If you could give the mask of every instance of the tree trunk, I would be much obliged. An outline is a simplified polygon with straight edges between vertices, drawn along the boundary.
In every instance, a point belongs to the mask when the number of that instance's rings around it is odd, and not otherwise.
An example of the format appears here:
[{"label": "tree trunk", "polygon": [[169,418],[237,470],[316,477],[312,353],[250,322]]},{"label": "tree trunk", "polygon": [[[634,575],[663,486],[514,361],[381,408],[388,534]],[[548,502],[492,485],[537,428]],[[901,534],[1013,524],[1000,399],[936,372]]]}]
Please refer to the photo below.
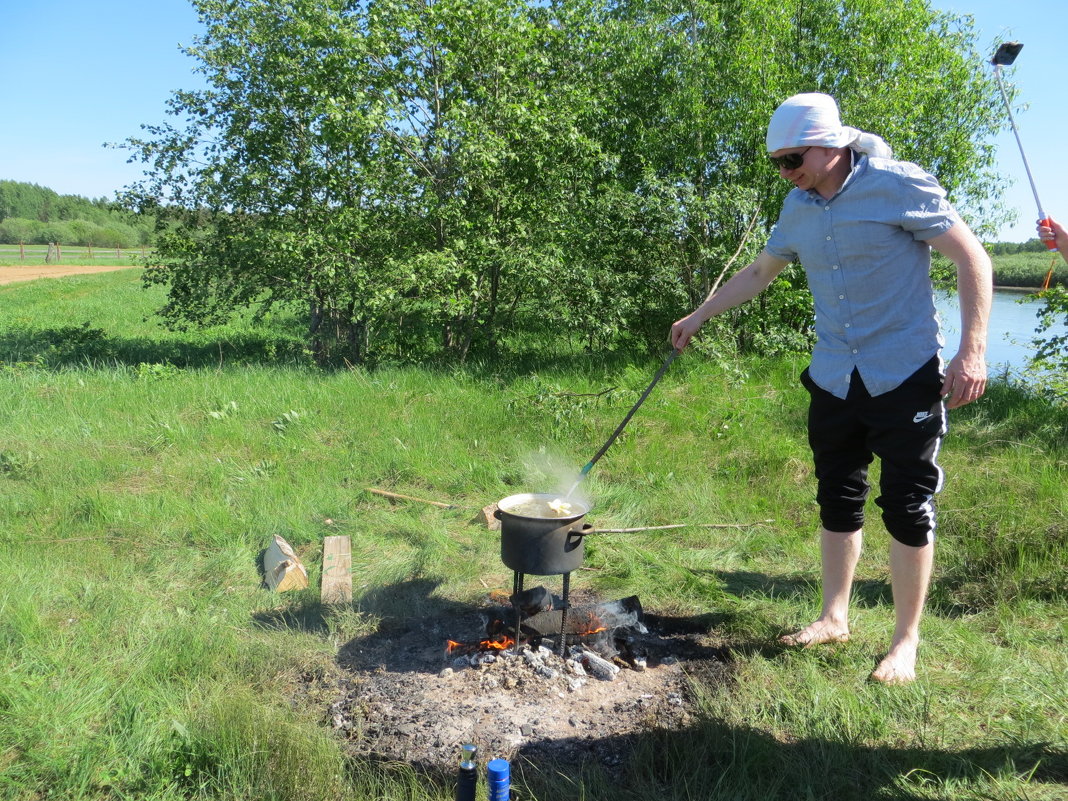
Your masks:
[{"label": "tree trunk", "polygon": [[324,311],[321,294],[318,290],[313,290],[312,296],[309,301],[309,321],[308,332],[309,342],[313,356],[316,362],[321,364],[324,357],[324,345],[321,334],[324,317]]}]

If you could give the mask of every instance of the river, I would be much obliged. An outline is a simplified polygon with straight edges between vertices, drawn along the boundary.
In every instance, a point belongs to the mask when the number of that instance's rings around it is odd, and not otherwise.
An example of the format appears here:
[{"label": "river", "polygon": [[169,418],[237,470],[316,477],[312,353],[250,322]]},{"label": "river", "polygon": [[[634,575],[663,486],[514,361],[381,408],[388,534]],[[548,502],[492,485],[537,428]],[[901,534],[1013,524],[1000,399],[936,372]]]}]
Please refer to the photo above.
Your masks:
[{"label": "river", "polygon": [[[1026,291],[995,288],[993,295],[987,350],[987,362],[993,375],[1001,374],[1007,368],[1010,373],[1019,374],[1035,351],[1030,342],[1034,337],[1042,302],[1029,296]],[[958,299],[956,295],[939,293],[936,302],[946,343],[942,356],[948,359],[956,353],[960,339],[960,319]],[[1068,327],[1062,322],[1042,336],[1068,333]]]}]

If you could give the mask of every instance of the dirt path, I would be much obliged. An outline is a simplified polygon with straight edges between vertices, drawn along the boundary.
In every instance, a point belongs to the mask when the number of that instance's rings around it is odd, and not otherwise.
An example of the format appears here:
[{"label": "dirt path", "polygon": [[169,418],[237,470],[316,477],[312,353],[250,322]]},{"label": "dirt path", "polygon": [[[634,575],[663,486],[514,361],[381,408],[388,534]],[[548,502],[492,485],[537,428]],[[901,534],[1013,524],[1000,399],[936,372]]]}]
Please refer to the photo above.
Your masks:
[{"label": "dirt path", "polygon": [[0,284],[7,284],[15,282],[32,280],[49,277],[58,277],[96,273],[128,269],[141,269],[130,265],[64,265],[39,265],[23,267],[0,267]]}]

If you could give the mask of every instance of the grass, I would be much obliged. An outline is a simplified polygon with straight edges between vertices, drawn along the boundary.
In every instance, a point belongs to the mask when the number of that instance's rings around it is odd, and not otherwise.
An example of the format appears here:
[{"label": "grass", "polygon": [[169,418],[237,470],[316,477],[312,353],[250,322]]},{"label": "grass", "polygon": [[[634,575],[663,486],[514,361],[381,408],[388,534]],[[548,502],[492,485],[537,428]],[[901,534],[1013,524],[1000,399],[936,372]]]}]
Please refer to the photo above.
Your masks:
[{"label": "grass", "polygon": [[1024,252],[1015,254],[993,256],[994,280],[995,286],[1037,288],[1042,286],[1049,269],[1053,267],[1052,285],[1068,286],[1068,266],[1057,252]]},{"label": "grass", "polygon": [[[448,799],[449,781],[401,766],[355,759],[324,723],[340,677],[334,657],[341,644],[412,608],[382,608],[391,591],[419,581],[450,600],[473,601],[510,582],[493,538],[469,521],[482,505],[518,491],[551,491],[597,450],[659,365],[596,356],[440,370],[406,367],[324,373],[305,366],[283,318],[189,334],[163,333],[146,316],[160,297],[140,290],[133,271],[0,287],[0,799]],[[691,350],[677,362],[586,482],[599,527],[627,527],[679,522],[768,523],[740,529],[687,528],[589,541],[583,581],[604,596],[638,593],[647,609],[696,617],[734,657],[728,682],[693,679],[701,710],[684,732],[649,732],[620,784],[603,775],[559,776],[547,765],[516,765],[524,799],[930,799],[1050,801],[1068,796],[1068,520],[1068,412],[1000,383],[981,402],[955,413],[942,458],[949,479],[940,499],[940,534],[918,684],[893,690],[865,682],[893,627],[886,563],[887,535],[873,515],[857,579],[851,644],[796,652],[773,646],[776,635],[813,617],[819,604],[814,488],[804,436],[804,394],[795,381],[804,361],[707,361]],[[322,536],[351,535],[356,603],[346,611],[319,608],[317,588]],[[276,532],[293,544],[311,571],[312,589],[275,596],[261,587],[257,556]],[[459,509],[393,504],[362,491],[367,485],[453,502]],[[616,389],[596,402],[581,394]]]}]

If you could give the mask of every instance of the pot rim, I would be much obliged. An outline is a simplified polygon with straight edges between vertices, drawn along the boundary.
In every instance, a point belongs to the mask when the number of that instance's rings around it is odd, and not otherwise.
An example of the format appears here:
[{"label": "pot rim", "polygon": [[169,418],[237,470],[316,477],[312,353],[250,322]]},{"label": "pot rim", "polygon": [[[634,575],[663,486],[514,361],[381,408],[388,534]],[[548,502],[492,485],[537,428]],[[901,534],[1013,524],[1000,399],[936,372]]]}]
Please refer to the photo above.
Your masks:
[{"label": "pot rim", "polygon": [[568,522],[573,522],[583,517],[590,511],[591,507],[588,503],[577,499],[571,499],[568,503],[572,506],[573,514],[557,517],[540,517],[518,514],[508,508],[532,501],[539,500],[550,501],[560,498],[561,494],[545,493],[519,493],[500,500],[497,504],[499,510],[514,517],[529,520],[546,520],[559,521],[562,525]]}]

